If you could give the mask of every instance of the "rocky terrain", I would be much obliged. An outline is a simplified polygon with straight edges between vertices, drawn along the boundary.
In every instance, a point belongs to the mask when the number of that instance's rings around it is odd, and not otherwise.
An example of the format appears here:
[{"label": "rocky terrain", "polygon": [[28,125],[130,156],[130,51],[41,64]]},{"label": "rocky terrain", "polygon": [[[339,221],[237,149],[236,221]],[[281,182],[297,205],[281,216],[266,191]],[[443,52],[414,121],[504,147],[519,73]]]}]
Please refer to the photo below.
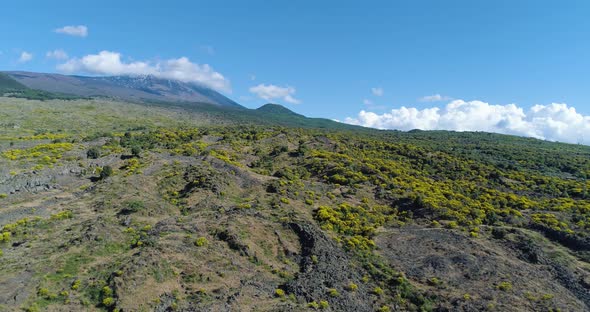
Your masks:
[{"label": "rocky terrain", "polygon": [[[258,126],[248,123],[215,125],[206,113],[105,101],[84,100],[43,102],[0,97],[0,311],[486,311],[587,311],[590,307],[590,276],[588,238],[590,148],[482,133],[413,132],[409,133],[285,127],[280,125]],[[265,110],[282,111],[281,107],[269,106]]]}]

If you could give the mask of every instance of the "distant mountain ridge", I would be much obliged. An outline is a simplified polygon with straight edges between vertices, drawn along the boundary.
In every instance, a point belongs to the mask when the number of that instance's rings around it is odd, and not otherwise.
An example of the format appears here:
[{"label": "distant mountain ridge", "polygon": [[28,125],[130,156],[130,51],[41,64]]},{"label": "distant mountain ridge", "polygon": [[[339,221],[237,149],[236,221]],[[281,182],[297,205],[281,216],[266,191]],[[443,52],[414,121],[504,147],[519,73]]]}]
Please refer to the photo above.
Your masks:
[{"label": "distant mountain ridge", "polygon": [[23,71],[2,72],[13,79],[18,83],[32,89],[40,90],[57,93],[74,95],[84,97],[106,97],[126,101],[145,103],[150,102],[166,102],[175,103],[179,102],[192,103],[202,103],[228,107],[243,108],[242,106],[218,92],[203,85],[156,77],[151,75],[135,76],[116,76],[96,77],[63,75],[59,74],[27,72]]},{"label": "distant mountain ridge", "polygon": [[346,124],[323,118],[310,118],[292,111],[285,107],[278,104],[266,104],[256,109],[249,109],[237,103],[211,88],[170,79],[164,79],[149,75],[139,76],[119,76],[93,77],[19,71],[0,72],[0,95],[10,96],[36,100],[63,100],[86,99],[96,97],[113,99],[118,101],[144,104],[150,106],[154,105],[166,108],[174,107],[204,114],[210,118],[215,118],[221,120],[230,120],[237,123],[260,125],[277,125],[304,128],[342,129],[363,129],[362,127]]},{"label": "distant mountain ridge", "polygon": [[295,117],[297,118],[306,117],[304,116],[296,113],[290,110],[283,106],[282,105],[269,103],[262,106],[256,109],[256,111],[267,114],[271,114]]}]

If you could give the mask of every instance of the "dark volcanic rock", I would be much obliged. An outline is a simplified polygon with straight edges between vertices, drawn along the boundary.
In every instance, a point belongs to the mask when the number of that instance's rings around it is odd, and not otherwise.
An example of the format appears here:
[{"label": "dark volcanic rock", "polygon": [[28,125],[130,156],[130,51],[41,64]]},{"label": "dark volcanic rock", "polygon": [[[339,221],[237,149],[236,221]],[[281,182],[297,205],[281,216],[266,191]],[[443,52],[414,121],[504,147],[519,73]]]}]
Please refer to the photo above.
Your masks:
[{"label": "dark volcanic rock", "polygon": [[[543,248],[530,242],[530,238],[508,231],[500,236],[498,230],[494,231],[490,240],[483,237],[470,238],[467,234],[452,230],[436,228],[424,228],[416,226],[406,226],[380,235],[375,239],[381,254],[389,261],[390,265],[403,271],[412,282],[421,284],[426,288],[432,288],[442,300],[438,309],[442,311],[481,311],[492,305],[499,311],[522,311],[524,307],[529,307],[531,311],[546,310],[551,307],[567,311],[588,311],[588,290],[580,283],[571,269],[566,266],[555,263]],[[553,299],[532,301],[528,297],[540,297],[547,294]],[[503,290],[498,287],[502,283],[509,283],[511,290]],[[469,300],[464,299],[465,294],[469,296]],[[438,281],[433,285],[432,279]],[[512,240],[506,241],[509,236]]]},{"label": "dark volcanic rock", "polygon": [[[282,286],[287,293],[294,294],[298,297],[303,297],[307,302],[323,300],[327,300],[334,311],[373,311],[371,297],[368,290],[361,282],[362,270],[355,267],[348,255],[319,229],[315,225],[307,224],[290,223],[289,227],[298,235],[301,244],[300,263],[300,272],[294,280]],[[345,287],[352,282],[359,286],[358,290],[354,292],[347,291]],[[328,296],[328,291],[331,287],[339,291],[339,296],[335,297]],[[312,260],[311,255],[317,257],[317,261]]]}]

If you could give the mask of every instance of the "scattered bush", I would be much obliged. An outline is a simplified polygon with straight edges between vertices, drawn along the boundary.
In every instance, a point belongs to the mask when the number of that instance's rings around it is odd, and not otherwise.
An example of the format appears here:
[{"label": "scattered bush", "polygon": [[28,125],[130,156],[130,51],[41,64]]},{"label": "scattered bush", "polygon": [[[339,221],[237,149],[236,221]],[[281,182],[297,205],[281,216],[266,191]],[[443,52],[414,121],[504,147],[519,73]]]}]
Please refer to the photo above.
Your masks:
[{"label": "scattered bush", "polygon": [[87,158],[92,159],[96,159],[100,158],[101,154],[99,149],[96,147],[91,147],[91,148],[87,150]]},{"label": "scattered bush", "polygon": [[338,291],[336,289],[332,288],[328,290],[328,295],[332,297],[338,297],[340,295]]},{"label": "scattered bush", "polygon": [[497,290],[498,289],[502,291],[508,291],[512,290],[513,287],[511,283],[507,281],[502,281],[504,282],[500,282],[497,286]]},{"label": "scattered bush", "polygon": [[142,151],[140,147],[138,146],[133,146],[131,149],[131,153],[133,157],[139,158]]},{"label": "scattered bush", "polygon": [[281,289],[276,289],[275,292],[275,296],[279,297],[281,298],[285,296],[285,291]]},{"label": "scattered bush", "polygon": [[197,247],[202,247],[208,245],[209,241],[204,237],[200,237],[196,239],[194,243]]},{"label": "scattered bush", "polygon": [[350,282],[347,287],[348,290],[351,291],[356,291],[358,289],[358,285],[354,283]]},{"label": "scattered bush", "polygon": [[110,297],[106,297],[102,300],[102,304],[106,307],[111,307],[113,306],[115,302],[114,298]]},{"label": "scattered bush", "polygon": [[71,290],[78,290],[81,284],[81,281],[79,280],[75,280],[71,285]]},{"label": "scattered bush", "polygon": [[100,179],[103,180],[113,175],[113,170],[111,166],[107,165],[103,167],[100,173]]},{"label": "scattered bush", "polygon": [[384,292],[382,288],[377,286],[373,289],[372,293],[379,296],[383,295]]}]

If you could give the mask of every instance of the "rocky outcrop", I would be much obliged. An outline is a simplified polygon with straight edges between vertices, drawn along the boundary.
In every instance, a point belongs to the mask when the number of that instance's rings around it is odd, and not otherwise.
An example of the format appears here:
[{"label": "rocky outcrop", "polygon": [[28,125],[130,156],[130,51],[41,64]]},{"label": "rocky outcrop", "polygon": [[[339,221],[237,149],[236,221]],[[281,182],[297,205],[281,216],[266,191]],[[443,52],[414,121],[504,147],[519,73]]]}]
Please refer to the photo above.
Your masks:
[{"label": "rocky outcrop", "polygon": [[0,194],[12,194],[20,192],[36,192],[45,191],[50,189],[59,187],[58,180],[66,176],[77,175],[82,172],[82,168],[77,166],[69,165],[67,166],[62,166],[51,169],[40,171],[35,171],[14,175],[0,177]]},{"label": "rocky outcrop", "polygon": [[[369,289],[361,282],[362,270],[354,265],[353,261],[349,257],[335,242],[324,234],[317,226],[310,224],[291,223],[287,225],[298,235],[301,246],[300,261],[300,271],[296,278],[283,286],[285,291],[309,302],[315,301],[326,300],[334,311],[374,311]],[[351,283],[358,285],[358,289],[350,292],[346,287]],[[329,294],[330,289],[335,289],[339,294],[335,296]]]}]

